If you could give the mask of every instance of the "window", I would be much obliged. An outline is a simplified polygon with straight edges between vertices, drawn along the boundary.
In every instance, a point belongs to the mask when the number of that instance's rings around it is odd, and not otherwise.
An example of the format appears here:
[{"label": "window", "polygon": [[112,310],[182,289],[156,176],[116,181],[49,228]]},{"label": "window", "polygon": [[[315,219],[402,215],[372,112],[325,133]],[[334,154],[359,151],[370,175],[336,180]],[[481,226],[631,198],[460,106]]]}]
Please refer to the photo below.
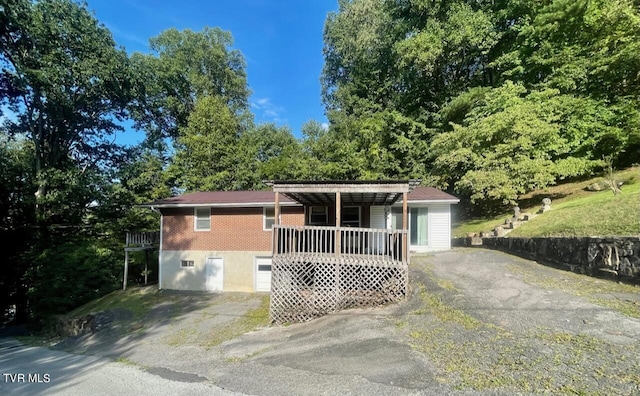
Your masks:
[{"label": "window", "polygon": [[195,208],[194,213],[194,229],[197,231],[209,231],[211,223],[211,208]]},{"label": "window", "polygon": [[309,224],[313,225],[314,224],[323,224],[323,225],[328,223],[328,212],[326,206],[310,206],[309,209]]},{"label": "window", "polygon": [[263,230],[268,231],[270,231],[275,223],[275,208],[271,207],[267,207],[263,208]]},{"label": "window", "polygon": [[360,227],[360,206],[347,206],[342,208],[341,219],[341,226],[350,227]]},{"label": "window", "polygon": [[181,268],[193,268],[194,266],[194,261],[192,260],[181,260]]},{"label": "window", "polygon": [[428,246],[428,208],[412,208],[410,211],[410,244],[413,246]]}]

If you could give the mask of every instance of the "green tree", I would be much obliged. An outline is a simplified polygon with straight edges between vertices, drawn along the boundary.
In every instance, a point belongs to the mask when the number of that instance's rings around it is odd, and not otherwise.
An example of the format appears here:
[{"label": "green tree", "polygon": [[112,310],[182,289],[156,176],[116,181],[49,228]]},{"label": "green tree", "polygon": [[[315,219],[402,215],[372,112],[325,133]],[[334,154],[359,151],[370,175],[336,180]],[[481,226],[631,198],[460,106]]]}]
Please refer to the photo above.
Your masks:
[{"label": "green tree", "polygon": [[639,101],[640,55],[640,10],[632,0],[607,1],[531,0],[463,1],[418,0],[400,1],[347,0],[339,2],[339,10],[327,18],[324,34],[325,67],[321,78],[330,127],[326,134],[343,145],[329,159],[333,174],[348,177],[421,177],[428,184],[436,182],[476,202],[511,202],[530,189],[557,182],[563,178],[589,174],[606,156],[621,165],[630,164],[640,153]]},{"label": "green tree", "polygon": [[[34,309],[39,302],[59,296],[47,281],[51,273],[56,273],[76,288],[76,292],[88,296],[96,288],[95,283],[83,283],[82,271],[87,271],[105,281],[108,289],[117,267],[115,261],[93,260],[79,266],[59,267],[60,262],[72,261],[75,254],[74,246],[92,246],[90,250],[100,249],[103,243],[92,217],[93,207],[110,181],[106,171],[117,163],[123,151],[113,143],[114,133],[123,129],[117,123],[127,115],[125,109],[131,97],[131,71],[125,50],[116,48],[110,32],[94,18],[85,5],[68,0],[45,0],[34,2],[16,0],[2,2],[0,9],[0,86],[3,94],[0,98],[0,105],[6,116],[0,130],[3,147],[2,169],[3,185],[8,190],[0,192],[6,211],[2,214],[3,240],[10,243],[9,261],[3,267],[3,312],[10,305],[16,305],[18,320],[26,319],[29,307]],[[58,252],[54,261],[45,258],[53,250]],[[31,311],[37,315],[47,316],[47,310]],[[82,301],[69,297],[72,304]]]},{"label": "green tree", "polygon": [[237,158],[236,147],[239,140],[239,130],[238,119],[232,112],[223,99],[213,96],[205,96],[196,102],[194,110],[189,116],[185,127],[181,128],[176,143],[175,153],[170,171],[177,180],[178,186],[186,191],[219,190],[228,190],[233,189],[234,181],[234,171]]},{"label": "green tree", "polygon": [[[454,130],[436,136],[432,144],[435,158],[434,163],[438,174],[447,175],[440,181],[444,186],[451,185],[458,192],[470,198],[472,202],[480,202],[514,204],[519,196],[533,189],[542,188],[555,183],[558,179],[587,174],[602,164],[593,152],[604,138],[613,133],[615,128],[611,126],[614,116],[604,117],[598,101],[582,99],[560,94],[557,90],[549,90],[528,92],[523,85],[507,82],[503,86],[484,92],[477,92],[481,97],[470,104],[461,124],[452,124]],[[454,102],[453,106],[460,109],[460,102]]]},{"label": "green tree", "polygon": [[138,97],[132,108],[132,113],[138,127],[146,131],[152,144],[161,144],[163,138],[178,139],[181,129],[186,127],[190,117],[200,99],[208,96],[219,98],[242,123],[247,124],[252,120],[248,109],[248,97],[250,93],[247,87],[244,57],[240,52],[229,48],[233,42],[231,34],[218,28],[206,28],[199,32],[195,32],[188,29],[182,31],[172,28],[162,32],[159,36],[150,39],[151,54],[134,53],[132,57],[132,62],[139,78],[137,86]]},{"label": "green tree", "polygon": [[594,1],[581,0],[577,1],[555,0],[545,5],[534,14],[531,23],[522,27],[519,37],[521,58],[524,69],[523,77],[529,84],[540,84],[559,89],[562,93],[572,92],[615,101],[619,98],[637,94],[640,87],[640,11],[635,3],[629,0],[609,1],[598,0]]},{"label": "green tree", "polygon": [[[69,214],[74,220],[78,216],[55,208],[65,204],[60,198],[71,199],[72,210],[79,210],[92,199],[85,196],[82,187],[85,181],[72,182],[80,176],[84,176],[97,166],[110,160],[113,153],[112,134],[122,128],[115,122],[125,116],[124,109],[129,100],[130,77],[126,52],[117,49],[109,31],[98,23],[85,6],[66,0],[43,0],[28,6],[23,2],[11,2],[4,6],[3,18],[11,28],[0,31],[0,60],[5,66],[0,74],[18,94],[1,99],[15,117],[5,118],[7,130],[12,135],[24,134],[32,143],[34,151],[33,164],[35,174],[38,215],[41,222],[63,221]],[[72,198],[68,195],[81,195]]]},{"label": "green tree", "polygon": [[316,121],[309,121],[302,126],[302,147],[303,159],[301,173],[301,179],[325,179],[342,180],[357,179],[362,177],[365,164],[365,159],[358,151],[359,142],[351,138],[352,128],[340,128],[349,123],[348,118],[336,112],[336,116],[344,117],[345,121],[336,122],[332,128],[326,129]]},{"label": "green tree", "polygon": [[439,132],[441,109],[451,98],[474,86],[492,81],[488,64],[494,55],[491,51],[501,38],[492,9],[485,4],[474,6],[462,1],[410,2],[355,0],[340,2],[339,12],[328,16],[325,28],[325,64],[322,77],[324,98],[332,130],[342,142],[354,142],[348,156],[354,155],[359,158],[346,173],[366,178],[419,177],[431,184],[429,146],[430,140]]},{"label": "green tree", "polygon": [[261,181],[266,180],[289,180],[301,178],[304,164],[300,142],[295,138],[288,127],[279,127],[272,123],[266,123],[254,127],[243,133],[240,137],[236,152],[238,164],[236,171],[236,188],[241,189],[261,189],[266,187]]},{"label": "green tree", "polygon": [[35,215],[34,211],[35,199],[32,188],[35,184],[32,171],[33,148],[29,141],[23,139],[9,140],[4,132],[0,136],[0,237],[4,245],[3,253],[5,258],[0,261],[0,321],[9,315],[9,309],[16,308],[17,320],[23,322],[27,320],[28,309],[27,300],[28,283],[26,279],[26,273],[29,267],[29,262],[24,257],[24,253],[29,250],[32,239],[32,231],[30,226],[35,223]]}]

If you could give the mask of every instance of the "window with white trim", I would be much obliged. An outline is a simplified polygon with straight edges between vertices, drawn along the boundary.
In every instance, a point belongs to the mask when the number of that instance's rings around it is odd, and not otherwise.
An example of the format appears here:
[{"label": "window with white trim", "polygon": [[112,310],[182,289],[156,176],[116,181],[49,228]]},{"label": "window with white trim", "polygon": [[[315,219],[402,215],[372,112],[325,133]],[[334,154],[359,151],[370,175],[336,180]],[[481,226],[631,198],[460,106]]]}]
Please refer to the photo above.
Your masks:
[{"label": "window with white trim", "polygon": [[209,231],[211,226],[211,208],[194,208],[194,231]]},{"label": "window with white trim", "polygon": [[326,225],[328,222],[328,211],[326,206],[310,206],[308,210],[309,216],[309,224],[312,225],[317,224]]},{"label": "window with white trim", "polygon": [[342,208],[341,215],[341,226],[348,227],[360,227],[360,206],[346,206]]},{"label": "window with white trim", "polygon": [[264,207],[263,210],[263,230],[266,231],[270,231],[275,223],[275,208],[273,207]]},{"label": "window with white trim", "polygon": [[182,267],[180,268],[193,268],[194,266],[194,261],[192,260],[181,260],[180,266]]}]

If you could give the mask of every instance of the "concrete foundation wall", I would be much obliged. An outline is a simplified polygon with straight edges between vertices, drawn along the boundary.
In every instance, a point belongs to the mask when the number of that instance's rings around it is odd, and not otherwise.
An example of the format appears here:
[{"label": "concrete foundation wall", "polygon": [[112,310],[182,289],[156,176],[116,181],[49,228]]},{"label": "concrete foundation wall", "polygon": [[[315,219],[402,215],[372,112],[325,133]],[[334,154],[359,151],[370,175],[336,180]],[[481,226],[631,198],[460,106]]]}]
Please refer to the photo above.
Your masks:
[{"label": "concrete foundation wall", "polygon": [[640,281],[640,238],[636,237],[566,237],[508,238],[457,238],[453,240],[453,246],[476,246],[500,250],[544,263],[550,263],[577,272],[593,275],[600,273],[607,272]]},{"label": "concrete foundation wall", "polygon": [[[253,292],[255,288],[255,256],[263,257],[272,255],[270,251],[200,251],[163,251],[160,263],[161,279],[160,289],[187,290],[206,290],[205,263],[207,258],[223,258],[223,291]],[[181,268],[181,260],[194,260],[194,267],[186,268]]]}]

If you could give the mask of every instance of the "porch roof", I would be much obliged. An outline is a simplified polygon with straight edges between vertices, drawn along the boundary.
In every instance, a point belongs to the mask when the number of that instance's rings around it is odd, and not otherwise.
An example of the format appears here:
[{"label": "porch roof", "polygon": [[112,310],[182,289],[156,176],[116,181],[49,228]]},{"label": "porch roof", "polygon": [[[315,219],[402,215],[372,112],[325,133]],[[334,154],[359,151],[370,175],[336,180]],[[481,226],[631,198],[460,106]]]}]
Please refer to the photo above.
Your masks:
[{"label": "porch roof", "polygon": [[[168,208],[185,207],[256,207],[273,206],[275,201],[274,191],[211,191],[209,192],[196,192],[158,200],[140,205],[142,207]],[[341,199],[342,203],[357,205],[358,201],[364,204],[389,205],[391,201],[400,204],[401,192],[389,193],[374,192],[361,190],[360,192],[342,193]],[[415,187],[410,190],[408,198],[409,203],[420,203],[437,202],[456,203],[460,201],[455,197],[432,187]],[[313,199],[314,194],[319,197],[310,205],[332,205],[335,201],[335,191],[329,192],[306,193]],[[297,200],[290,197],[293,193],[285,194],[280,199],[280,206],[296,206],[300,204]],[[366,183],[370,184],[373,182],[354,182],[334,181],[329,183],[346,188],[346,184],[361,186]],[[285,182],[295,189],[301,184],[319,183],[321,182],[295,182]],[[391,181],[386,183],[392,185],[392,189],[398,189],[397,184],[406,182]]]},{"label": "porch roof", "polygon": [[272,188],[274,192],[280,193],[289,199],[304,205],[328,205],[336,203],[336,193],[340,191],[342,204],[361,205],[392,205],[401,198],[403,193],[408,193],[420,184],[420,180],[393,180],[371,181],[348,181],[326,180],[324,181],[264,181],[264,183]]},{"label": "porch roof", "polygon": [[[145,207],[169,208],[180,207],[209,207],[213,206],[218,207],[254,207],[273,206],[274,202],[274,193],[271,191],[212,191],[208,192],[200,192],[190,193],[158,200],[141,205]],[[282,200],[281,205],[297,205],[297,203],[286,198]]]}]

